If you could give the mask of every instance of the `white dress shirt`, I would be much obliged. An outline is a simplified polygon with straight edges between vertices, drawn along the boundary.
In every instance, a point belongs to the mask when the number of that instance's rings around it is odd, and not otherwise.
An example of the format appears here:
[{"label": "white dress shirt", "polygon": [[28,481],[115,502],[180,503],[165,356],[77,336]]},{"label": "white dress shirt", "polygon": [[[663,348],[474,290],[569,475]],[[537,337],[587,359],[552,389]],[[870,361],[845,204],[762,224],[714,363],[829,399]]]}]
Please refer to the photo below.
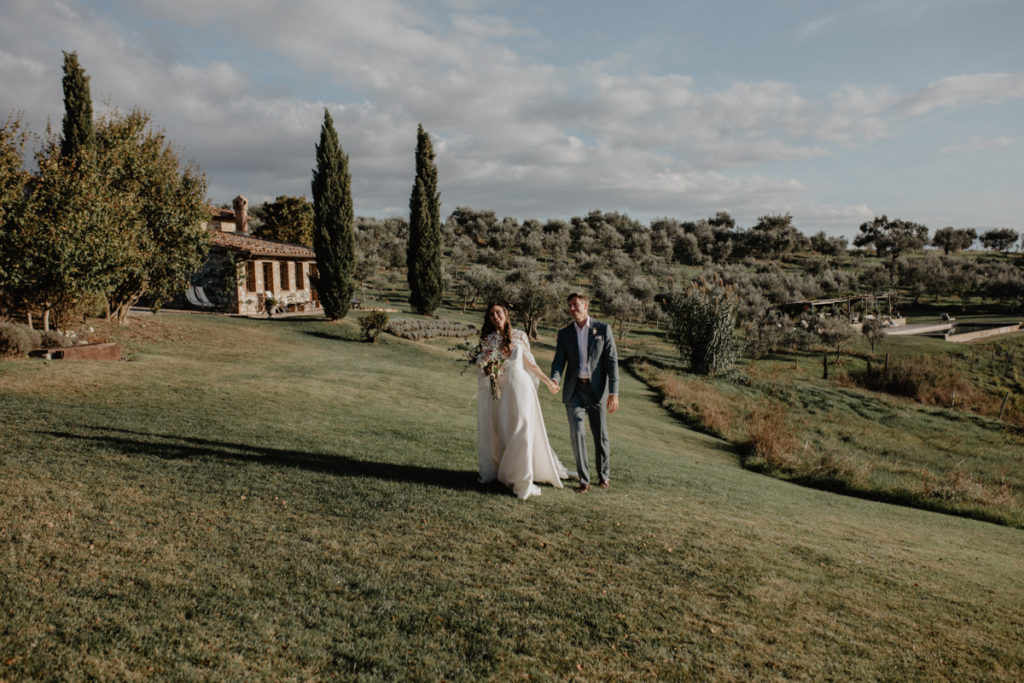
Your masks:
[{"label": "white dress shirt", "polygon": [[579,355],[578,379],[590,379],[588,350],[591,325],[589,315],[582,327],[575,323]]}]

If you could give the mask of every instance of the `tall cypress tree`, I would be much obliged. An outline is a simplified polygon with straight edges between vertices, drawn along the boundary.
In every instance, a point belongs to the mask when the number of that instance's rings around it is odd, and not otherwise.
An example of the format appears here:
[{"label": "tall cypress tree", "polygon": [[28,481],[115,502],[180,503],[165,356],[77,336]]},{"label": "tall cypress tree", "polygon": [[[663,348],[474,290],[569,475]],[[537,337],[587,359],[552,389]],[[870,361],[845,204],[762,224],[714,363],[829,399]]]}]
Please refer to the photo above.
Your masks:
[{"label": "tall cypress tree", "polygon": [[438,190],[438,175],[434,160],[435,156],[429,136],[420,124],[418,128],[416,156],[416,175],[410,199],[409,243],[407,252],[408,282],[411,291],[409,301],[415,311],[428,316],[441,305],[443,291],[441,264],[441,246],[442,237],[440,215],[440,194]]},{"label": "tall cypress tree", "polygon": [[325,109],[320,141],[316,148],[316,167],[313,171],[312,192],[314,211],[313,246],[316,258],[318,274],[312,280],[318,291],[326,316],[330,320],[342,319],[349,310],[353,288],[351,280],[355,262],[354,221],[348,158],[343,152],[330,113]]},{"label": "tall cypress tree", "polygon": [[77,52],[63,52],[64,59],[63,70],[63,86],[65,110],[62,127],[63,138],[61,145],[61,156],[68,160],[77,159],[83,150],[91,149],[94,139],[94,129],[89,82],[89,78],[78,63]]}]

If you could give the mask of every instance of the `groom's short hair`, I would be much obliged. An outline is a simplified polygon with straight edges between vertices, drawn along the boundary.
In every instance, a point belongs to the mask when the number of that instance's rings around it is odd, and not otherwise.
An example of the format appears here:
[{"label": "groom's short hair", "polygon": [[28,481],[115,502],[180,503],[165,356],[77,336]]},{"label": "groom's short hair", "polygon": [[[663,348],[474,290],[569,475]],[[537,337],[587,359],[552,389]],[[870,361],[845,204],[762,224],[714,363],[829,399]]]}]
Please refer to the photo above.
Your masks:
[{"label": "groom's short hair", "polygon": [[579,299],[588,304],[589,304],[589,299],[585,293],[577,292],[573,292],[566,298],[566,303],[570,303],[574,299]]}]

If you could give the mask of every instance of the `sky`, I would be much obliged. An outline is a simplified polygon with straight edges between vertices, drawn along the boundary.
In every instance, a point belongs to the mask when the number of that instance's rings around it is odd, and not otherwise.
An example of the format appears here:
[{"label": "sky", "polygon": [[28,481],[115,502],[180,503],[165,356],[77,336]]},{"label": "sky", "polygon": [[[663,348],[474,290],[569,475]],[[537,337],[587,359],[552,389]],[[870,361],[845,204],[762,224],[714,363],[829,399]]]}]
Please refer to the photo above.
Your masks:
[{"label": "sky", "polygon": [[0,0],[0,122],[18,111],[34,133],[61,127],[63,51],[74,51],[88,74],[96,113],[140,107],[208,177],[210,201],[221,204],[242,193],[253,205],[284,195],[310,195],[310,179],[325,109],[330,112],[349,162],[355,210],[361,216],[408,216],[418,123],[430,133],[437,156],[443,218],[460,206],[520,219],[566,219],[596,210],[624,213],[645,223],[661,216],[692,221],[728,210],[743,229],[763,215],[789,213],[800,231],[854,237],[860,224],[882,214],[930,227],[1022,228],[1024,216],[1024,1],[1002,0],[286,0]]}]

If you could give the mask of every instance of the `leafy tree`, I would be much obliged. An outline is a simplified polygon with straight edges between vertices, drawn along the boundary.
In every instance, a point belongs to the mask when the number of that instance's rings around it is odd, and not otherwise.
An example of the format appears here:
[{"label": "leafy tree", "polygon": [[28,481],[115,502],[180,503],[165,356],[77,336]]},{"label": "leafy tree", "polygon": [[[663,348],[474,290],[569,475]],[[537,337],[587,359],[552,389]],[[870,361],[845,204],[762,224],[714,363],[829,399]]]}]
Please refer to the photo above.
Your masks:
[{"label": "leafy tree", "polygon": [[723,231],[715,233],[715,239],[710,248],[709,254],[713,262],[718,263],[724,263],[730,259],[732,255],[734,247],[734,241],[728,232]]},{"label": "leafy tree", "polygon": [[505,217],[493,225],[488,237],[487,246],[494,251],[500,254],[506,255],[510,258],[517,249],[520,230],[519,222],[515,219],[510,217]]},{"label": "leafy tree", "polygon": [[499,221],[494,211],[478,211],[468,207],[457,207],[452,213],[445,225],[451,232],[454,239],[466,235],[476,246],[485,246],[490,242],[492,233]]},{"label": "leafy tree", "polygon": [[562,295],[566,288],[564,284],[542,276],[535,260],[528,258],[519,258],[512,272],[508,274],[500,289],[499,297],[509,304],[513,316],[519,319],[525,331],[535,340],[538,336],[537,326],[544,318],[561,309]]},{"label": "leafy tree", "polygon": [[502,280],[499,273],[486,266],[479,264],[472,264],[466,269],[461,271],[455,281],[462,301],[462,310],[465,311],[467,307],[475,306],[478,300],[492,300],[499,298],[498,294],[502,286]]},{"label": "leafy tree", "polygon": [[666,261],[672,260],[673,255],[673,249],[675,242],[681,235],[683,231],[679,221],[669,218],[657,218],[650,223],[651,252]]},{"label": "leafy tree", "polygon": [[998,228],[987,231],[981,235],[980,240],[982,244],[985,248],[1003,253],[1008,253],[1013,247],[1020,236],[1015,230],[1007,228]]},{"label": "leafy tree", "polygon": [[948,255],[952,252],[964,250],[969,248],[977,238],[977,232],[973,229],[957,229],[951,226],[947,226],[940,229],[935,232],[932,239],[932,245],[943,250],[944,255]]},{"label": "leafy tree", "polygon": [[57,308],[70,309],[87,296],[99,296],[109,289],[114,277],[114,266],[122,233],[119,229],[129,207],[127,202],[120,204],[110,191],[110,180],[96,172],[97,155],[93,147],[94,130],[88,80],[74,53],[64,53],[64,104],[63,137],[59,142],[51,136],[36,156],[37,172],[26,187],[28,191],[16,210],[8,215],[4,232],[7,290],[14,293],[18,304],[30,310],[34,307],[42,308],[44,329],[49,329],[51,314]]},{"label": "leafy tree", "polygon": [[205,174],[193,164],[184,165],[163,132],[153,130],[149,116],[138,109],[123,116],[116,112],[99,123],[95,136],[99,154],[97,171],[109,179],[111,191],[122,201],[130,202],[120,238],[121,249],[111,285],[105,292],[112,317],[123,323],[131,307],[144,297],[156,309],[187,287],[189,277],[201,267],[208,251],[208,234],[203,225],[207,216]]},{"label": "leafy tree", "polygon": [[81,105],[80,88],[70,87],[87,81],[73,56],[65,54],[65,86],[67,110],[62,141],[51,136],[36,155],[37,170],[29,182],[28,173],[15,171],[14,158],[4,154],[4,176],[5,210],[16,197],[15,212],[4,211],[0,270],[7,295],[19,308],[42,309],[44,330],[49,328],[53,311],[74,315],[86,300],[106,298],[110,315],[123,323],[131,307],[145,295],[156,308],[186,287],[190,275],[200,267],[207,252],[205,176],[191,164],[182,171],[179,159],[165,135],[152,129],[149,116],[135,109],[124,116],[116,111],[94,124],[89,113],[87,125],[75,125]]},{"label": "leafy tree", "polygon": [[859,227],[860,233],[854,240],[854,245],[860,247],[872,245],[880,257],[886,256],[890,257],[890,269],[894,271],[896,259],[902,254],[923,248],[928,242],[928,230],[926,226],[900,219],[890,221],[887,216],[883,215],[863,224]]},{"label": "leafy tree", "polygon": [[562,263],[568,261],[568,255],[571,242],[571,231],[568,223],[560,220],[551,220],[546,222],[543,228],[543,245],[555,263]]},{"label": "leafy tree", "polygon": [[718,375],[729,369],[735,361],[737,350],[735,335],[735,314],[736,302],[734,290],[720,279],[693,281],[686,291],[673,295],[667,303],[667,311],[670,321],[670,335],[683,357],[688,360],[692,372],[705,375]]},{"label": "leafy tree", "polygon": [[[620,338],[624,338],[626,334],[626,323],[632,320],[640,319],[643,314],[643,305],[636,295],[614,272],[596,271],[592,283],[595,302],[605,314],[611,318],[617,334]],[[646,292],[646,283],[637,281],[637,292],[653,297],[653,292]],[[635,266],[630,270],[619,269],[619,273],[635,272]],[[633,264],[632,260],[627,257],[626,262]]]},{"label": "leafy tree", "polygon": [[298,197],[282,195],[277,197],[273,202],[266,202],[254,209],[253,214],[260,222],[260,226],[253,232],[256,237],[312,247],[313,243],[314,212],[312,203],[303,196]]},{"label": "leafy tree", "polygon": [[980,272],[974,263],[960,261],[946,257],[942,257],[943,271],[944,275],[943,284],[944,291],[955,294],[961,299],[961,310],[965,310],[968,302],[972,294],[979,293]]},{"label": "leafy tree", "polygon": [[1015,309],[1024,308],[1024,270],[1007,263],[987,263],[980,277],[986,296],[992,299],[1011,306]]},{"label": "leafy tree", "polygon": [[763,309],[743,325],[746,333],[745,338],[744,349],[751,358],[756,360],[767,354],[788,346],[790,329],[793,325],[785,316],[773,309]]},{"label": "leafy tree", "polygon": [[816,330],[817,335],[826,346],[834,347],[837,354],[835,363],[839,365],[842,349],[854,338],[855,330],[844,316],[831,316],[819,321]]},{"label": "leafy tree", "polygon": [[718,211],[715,216],[708,219],[707,220],[708,225],[717,230],[726,231],[731,231],[735,229],[735,221],[727,211]]},{"label": "leafy tree", "polygon": [[885,332],[885,328],[881,319],[876,317],[863,321],[861,332],[870,343],[871,354],[874,355],[876,344],[885,340],[886,336]]},{"label": "leafy tree", "polygon": [[679,263],[687,265],[699,265],[704,262],[705,255],[701,250],[698,237],[694,234],[690,233],[684,233],[675,241],[673,249],[673,260]]},{"label": "leafy tree", "polygon": [[438,190],[438,177],[432,145],[429,135],[420,123],[417,134],[416,163],[416,174],[410,199],[410,228],[407,255],[407,278],[410,289],[409,303],[418,314],[431,315],[441,304],[443,292],[441,260],[441,247],[440,194]]},{"label": "leafy tree", "polygon": [[534,257],[539,257],[543,248],[543,227],[541,223],[535,219],[527,219],[521,224],[517,238],[518,245],[523,256]]},{"label": "leafy tree", "polygon": [[79,150],[81,164],[75,166],[64,162],[57,141],[52,138],[36,156],[37,171],[30,182],[30,190],[12,228],[6,236],[4,250],[15,256],[13,289],[21,294],[21,304],[29,309],[36,308],[43,310],[43,328],[49,330],[52,313],[57,309],[70,310],[86,298],[104,296],[115,287],[125,253],[137,253],[131,242],[131,221],[134,207],[134,196],[114,192],[112,177],[94,170],[112,165],[98,156],[95,150]]},{"label": "leafy tree", "polygon": [[317,165],[313,172],[312,191],[314,214],[313,246],[316,257],[318,274],[311,277],[329,320],[339,320],[348,313],[353,289],[351,279],[355,258],[353,223],[354,219],[348,158],[343,152],[329,111],[325,109],[319,144],[316,148]]},{"label": "leafy tree", "polygon": [[913,301],[915,305],[920,303],[920,298],[929,291],[929,282],[932,277],[932,270],[938,265],[938,259],[932,256],[926,256],[921,258],[902,258],[897,263],[897,274],[896,281],[902,287],[906,288],[913,297]]},{"label": "leafy tree", "polygon": [[803,235],[792,225],[792,217],[789,213],[782,215],[765,215],[760,217],[757,224],[752,227],[745,235],[745,242],[748,251],[757,256],[764,258],[775,258],[790,253],[798,248],[804,240]]},{"label": "leafy tree", "polygon": [[845,237],[829,237],[824,231],[820,231],[809,238],[809,245],[811,250],[817,253],[827,256],[840,256],[847,250],[847,241]]},{"label": "leafy tree", "polygon": [[20,254],[15,250],[16,230],[20,224],[19,215],[24,208],[24,194],[30,175],[23,167],[23,152],[27,134],[21,130],[21,119],[11,116],[0,128],[0,314],[12,303],[21,298],[20,294],[13,291],[18,281],[18,277]]},{"label": "leafy tree", "polygon": [[62,126],[61,156],[67,160],[78,160],[82,152],[92,146],[94,138],[94,128],[90,90],[88,77],[78,62],[77,53],[63,52],[64,60],[63,68],[64,116]]},{"label": "leafy tree", "polygon": [[635,303],[638,307],[633,314],[639,313],[644,320],[652,320],[655,316],[656,305],[655,300],[658,279],[644,274],[652,269],[638,266],[626,280],[626,288],[630,296],[635,299]]}]

